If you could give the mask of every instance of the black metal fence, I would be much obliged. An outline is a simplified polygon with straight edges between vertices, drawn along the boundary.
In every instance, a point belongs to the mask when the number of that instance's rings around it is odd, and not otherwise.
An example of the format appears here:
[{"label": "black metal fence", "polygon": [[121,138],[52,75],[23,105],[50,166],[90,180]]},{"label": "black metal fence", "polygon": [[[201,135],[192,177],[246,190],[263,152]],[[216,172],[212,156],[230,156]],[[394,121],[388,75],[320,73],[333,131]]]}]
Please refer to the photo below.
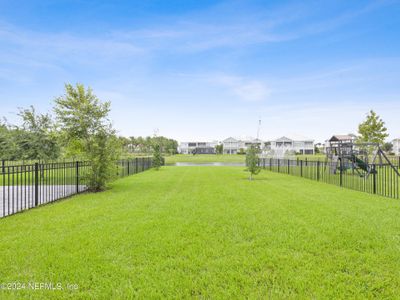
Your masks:
[{"label": "black metal fence", "polygon": [[373,170],[368,176],[361,175],[349,166],[335,166],[332,162],[326,161],[295,160],[285,159],[261,158],[259,162],[260,166],[270,171],[288,174],[306,178],[322,182],[336,185],[342,187],[383,196],[398,199],[400,198],[399,177],[394,168],[400,172],[400,164],[393,167],[388,164],[372,164],[368,166]]},{"label": "black metal fence", "polygon": [[[40,163],[21,165],[4,164],[0,166],[0,218],[17,213],[18,212],[61,199],[86,191],[88,186],[87,177],[86,175],[91,167],[89,162],[74,162]],[[142,172],[152,167],[152,158],[148,157],[141,157],[127,160],[121,160],[117,162],[118,170],[118,177],[123,177]]]}]

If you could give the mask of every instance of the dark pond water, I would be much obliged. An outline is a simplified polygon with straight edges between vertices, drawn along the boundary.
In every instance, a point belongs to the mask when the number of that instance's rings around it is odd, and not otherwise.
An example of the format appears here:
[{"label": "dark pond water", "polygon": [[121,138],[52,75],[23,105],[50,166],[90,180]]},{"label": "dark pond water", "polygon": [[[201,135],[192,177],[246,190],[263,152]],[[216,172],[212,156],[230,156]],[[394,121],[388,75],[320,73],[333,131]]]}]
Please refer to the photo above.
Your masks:
[{"label": "dark pond water", "polygon": [[195,166],[217,166],[215,167],[222,166],[231,166],[244,167],[245,165],[245,163],[241,163],[225,162],[213,162],[201,163],[183,162],[178,162],[174,163],[166,164],[168,166],[176,166],[180,167]]}]

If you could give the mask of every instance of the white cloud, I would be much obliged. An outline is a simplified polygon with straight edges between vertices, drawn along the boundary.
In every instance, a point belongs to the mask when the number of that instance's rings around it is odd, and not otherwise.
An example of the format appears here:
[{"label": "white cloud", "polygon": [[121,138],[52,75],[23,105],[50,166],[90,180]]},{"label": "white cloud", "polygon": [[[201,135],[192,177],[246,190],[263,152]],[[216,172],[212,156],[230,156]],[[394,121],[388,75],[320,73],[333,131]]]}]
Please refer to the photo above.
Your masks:
[{"label": "white cloud", "polygon": [[270,91],[262,82],[256,81],[251,81],[249,82],[240,84],[234,87],[233,89],[234,93],[243,99],[249,101],[260,101],[264,100],[270,95]]},{"label": "white cloud", "polygon": [[247,101],[254,102],[266,100],[270,96],[271,92],[270,88],[263,82],[259,80],[249,79],[241,77],[233,76],[223,75],[212,78],[211,81],[221,85],[228,89],[228,91],[236,96],[242,100]]}]

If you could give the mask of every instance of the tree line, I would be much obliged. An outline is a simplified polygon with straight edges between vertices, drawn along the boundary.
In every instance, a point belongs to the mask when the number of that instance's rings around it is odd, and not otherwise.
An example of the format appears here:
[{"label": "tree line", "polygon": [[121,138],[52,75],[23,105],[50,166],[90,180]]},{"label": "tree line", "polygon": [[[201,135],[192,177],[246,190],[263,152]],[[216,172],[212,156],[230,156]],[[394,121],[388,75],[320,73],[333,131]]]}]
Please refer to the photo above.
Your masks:
[{"label": "tree line", "polygon": [[94,191],[99,191],[104,189],[109,181],[116,177],[117,171],[116,161],[124,155],[141,152],[147,154],[154,153],[156,167],[159,167],[161,160],[161,153],[177,153],[177,141],[163,137],[127,138],[118,136],[116,131],[113,127],[109,117],[111,106],[110,101],[101,101],[93,92],[91,88],[87,88],[82,84],[66,84],[64,94],[54,99],[52,114],[48,113],[44,114],[38,113],[33,106],[25,109],[19,109],[18,117],[21,121],[17,124],[10,124],[5,120],[0,123],[0,160],[40,160],[45,161],[63,158],[71,158],[83,160],[90,162],[91,166],[89,173],[85,175],[89,190]]},{"label": "tree line", "polygon": [[158,145],[160,148],[160,152],[164,154],[168,154],[172,155],[177,154],[178,144],[176,140],[161,136],[154,136],[140,137],[142,136],[136,137],[132,136],[128,138],[126,137],[119,137],[119,141],[120,141],[123,148],[124,152],[131,154],[141,154],[152,153],[154,149],[154,145]]},{"label": "tree line", "polygon": [[29,109],[19,109],[18,116],[22,123],[19,125],[8,124],[6,120],[3,120],[0,124],[0,159],[5,160],[50,160],[59,158],[61,155],[61,147],[57,137],[57,132],[55,128],[53,120],[50,114],[38,114],[32,105]]},{"label": "tree line", "polygon": [[[20,160],[33,160],[48,161],[66,158],[76,159],[82,157],[82,144],[77,142],[74,138],[65,142],[66,132],[69,132],[68,138],[72,133],[76,137],[83,138],[83,131],[89,128],[89,124],[94,120],[90,120],[86,124],[82,124],[85,119],[83,115],[80,120],[77,114],[67,116],[71,119],[71,124],[61,130],[62,124],[66,125],[66,119],[61,117],[63,113],[59,106],[62,102],[58,102],[56,117],[48,113],[42,114],[37,112],[33,105],[25,109],[20,108],[18,114],[19,124],[10,124],[5,119],[0,122],[0,160],[7,160],[11,161]],[[148,155],[153,153],[155,145],[158,145],[162,154],[168,154],[172,155],[177,153],[178,143],[176,140],[161,136],[133,137],[129,137],[117,136],[114,130],[115,140],[114,146],[120,152],[121,156],[128,157],[134,155]],[[103,106],[103,117],[100,111],[100,118],[105,117],[104,113],[109,111]],[[77,125],[83,126],[81,132],[76,129]],[[99,124],[93,125],[99,130]],[[80,110],[84,107],[75,106]]]}]

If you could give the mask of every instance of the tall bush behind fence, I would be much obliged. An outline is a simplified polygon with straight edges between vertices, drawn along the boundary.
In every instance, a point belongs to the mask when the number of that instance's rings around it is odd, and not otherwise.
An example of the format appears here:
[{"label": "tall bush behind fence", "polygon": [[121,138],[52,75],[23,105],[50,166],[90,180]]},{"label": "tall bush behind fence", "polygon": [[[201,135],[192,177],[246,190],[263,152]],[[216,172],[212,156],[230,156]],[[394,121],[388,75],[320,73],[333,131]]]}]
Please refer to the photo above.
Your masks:
[{"label": "tall bush behind fence", "polygon": [[[17,163],[14,165],[10,162],[0,164],[0,217],[11,215],[21,211],[81,193],[87,190],[87,177],[84,175],[88,173],[91,163],[78,161],[66,162],[37,163],[25,164]],[[152,168],[152,157],[140,157],[116,162],[118,166],[118,177],[123,177],[139,173]]]}]

